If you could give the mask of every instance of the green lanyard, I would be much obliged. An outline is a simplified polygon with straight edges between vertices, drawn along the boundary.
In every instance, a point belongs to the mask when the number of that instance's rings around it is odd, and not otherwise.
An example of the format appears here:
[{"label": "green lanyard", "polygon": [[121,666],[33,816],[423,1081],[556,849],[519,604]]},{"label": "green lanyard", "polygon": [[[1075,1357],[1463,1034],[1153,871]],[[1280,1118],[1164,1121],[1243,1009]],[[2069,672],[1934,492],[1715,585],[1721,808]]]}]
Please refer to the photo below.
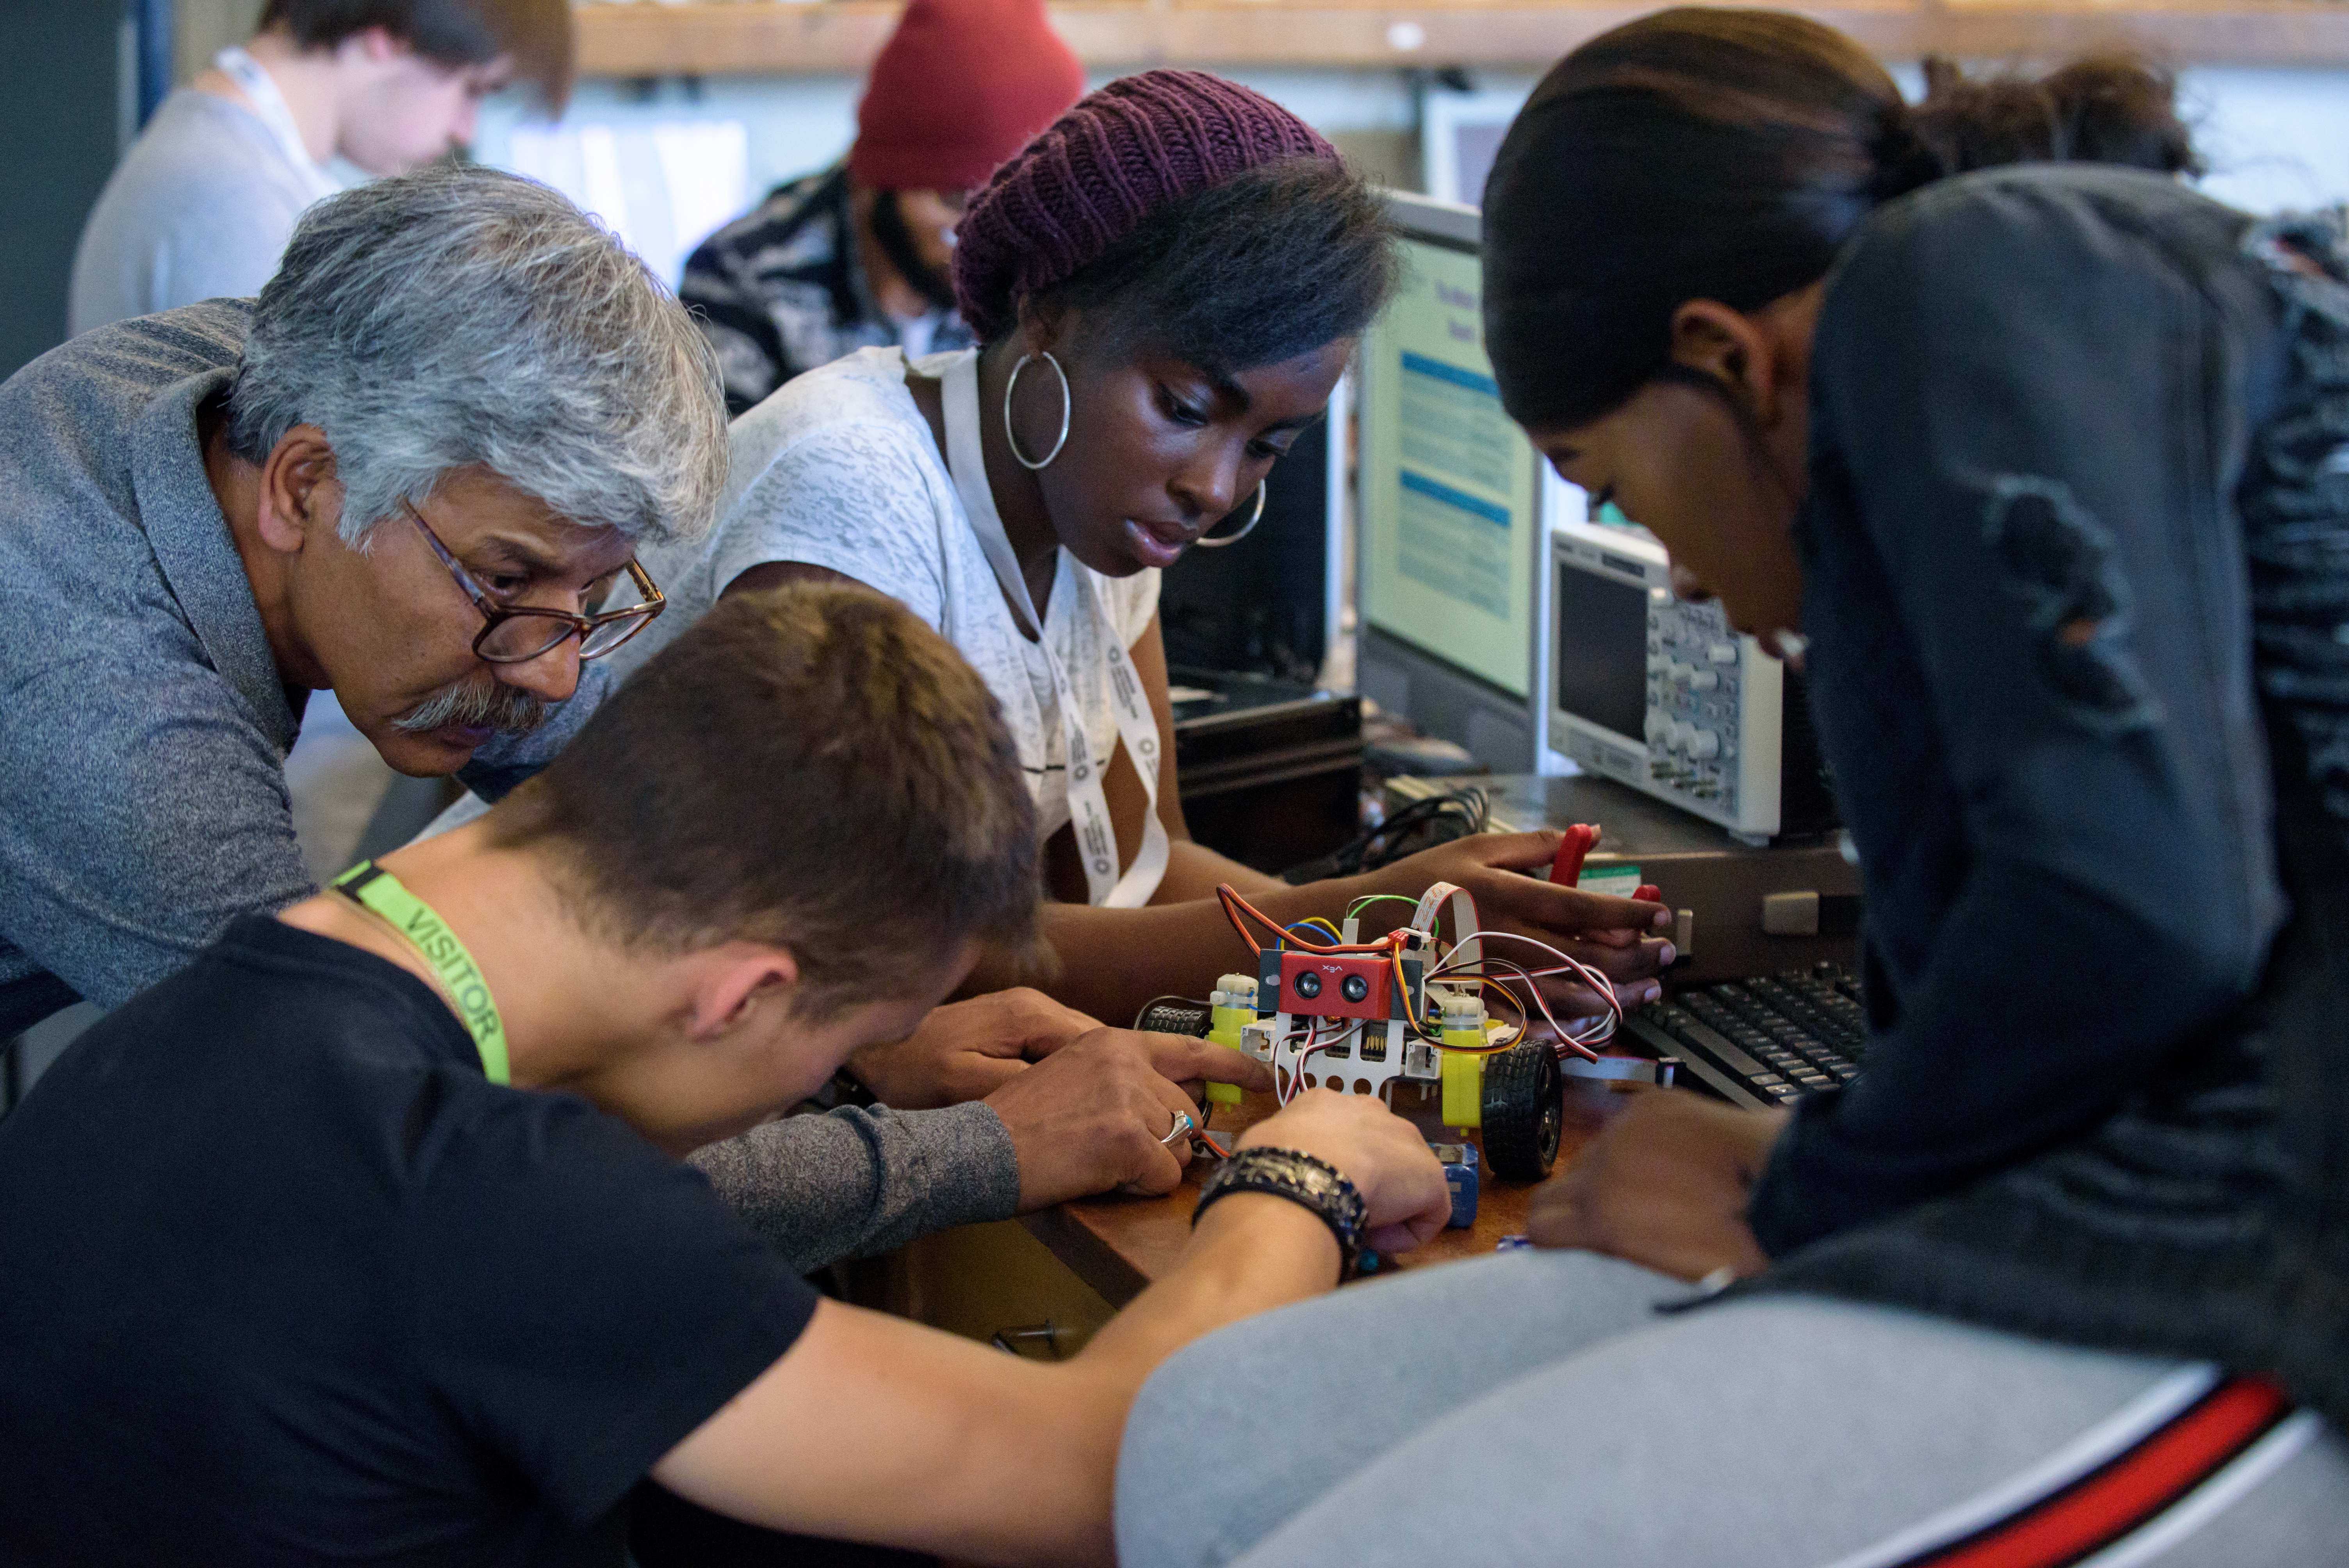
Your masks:
[{"label": "green lanyard", "polygon": [[475,1044],[485,1076],[498,1086],[510,1084],[509,1055],[502,1018],[490,991],[469,951],[440,917],[395,877],[367,860],[336,878],[332,887],[384,919],[437,969]]}]

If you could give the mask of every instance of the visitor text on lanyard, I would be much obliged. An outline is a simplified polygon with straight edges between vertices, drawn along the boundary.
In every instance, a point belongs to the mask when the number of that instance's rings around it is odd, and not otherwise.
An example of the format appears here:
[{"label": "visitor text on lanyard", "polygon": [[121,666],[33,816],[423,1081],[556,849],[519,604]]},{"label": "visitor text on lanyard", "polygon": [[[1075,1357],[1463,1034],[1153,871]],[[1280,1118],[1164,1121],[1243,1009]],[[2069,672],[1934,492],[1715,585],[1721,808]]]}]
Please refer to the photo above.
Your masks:
[{"label": "visitor text on lanyard", "polygon": [[336,878],[333,888],[383,919],[434,966],[476,1047],[484,1073],[491,1082],[503,1086],[511,1081],[509,1054],[501,1015],[472,955],[438,913],[391,874],[367,860]]}]

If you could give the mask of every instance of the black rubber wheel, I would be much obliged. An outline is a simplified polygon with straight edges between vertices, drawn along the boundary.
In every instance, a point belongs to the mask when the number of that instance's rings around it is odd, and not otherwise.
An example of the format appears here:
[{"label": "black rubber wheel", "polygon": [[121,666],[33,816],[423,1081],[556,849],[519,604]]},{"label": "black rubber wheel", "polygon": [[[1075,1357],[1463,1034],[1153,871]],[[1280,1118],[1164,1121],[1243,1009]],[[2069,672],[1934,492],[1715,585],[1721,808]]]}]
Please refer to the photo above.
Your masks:
[{"label": "black rubber wheel", "polygon": [[1548,1176],[1559,1150],[1563,1118],[1563,1078],[1554,1048],[1541,1041],[1526,1041],[1488,1059],[1484,1081],[1482,1138],[1485,1167],[1495,1178],[1515,1181],[1537,1181]]}]

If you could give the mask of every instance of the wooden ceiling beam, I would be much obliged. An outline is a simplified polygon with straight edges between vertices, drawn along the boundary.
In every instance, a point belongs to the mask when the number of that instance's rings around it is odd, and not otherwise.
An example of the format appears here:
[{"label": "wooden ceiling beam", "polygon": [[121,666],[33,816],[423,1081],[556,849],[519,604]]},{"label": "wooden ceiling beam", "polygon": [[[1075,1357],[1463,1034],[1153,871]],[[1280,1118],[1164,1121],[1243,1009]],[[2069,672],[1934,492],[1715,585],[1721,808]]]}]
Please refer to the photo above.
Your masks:
[{"label": "wooden ceiling beam", "polygon": [[[1124,4],[1054,5],[1053,22],[1091,67],[1127,70],[1156,65],[1237,67],[1540,67],[1598,33],[1653,7],[1599,0],[1418,5],[1279,3],[1270,0],[1136,0]],[[1794,7],[1851,34],[1888,60],[1909,60],[1931,52],[1968,59],[2067,57],[2094,48],[2127,47],[2170,65],[2349,66],[2349,5],[2334,0],[2248,0],[2236,4],[2029,3],[2025,0],[1853,0],[1833,7]],[[823,0],[806,5],[731,0],[728,3],[586,5],[578,11],[580,72],[584,76],[861,75],[887,36],[899,9],[893,0]]]}]

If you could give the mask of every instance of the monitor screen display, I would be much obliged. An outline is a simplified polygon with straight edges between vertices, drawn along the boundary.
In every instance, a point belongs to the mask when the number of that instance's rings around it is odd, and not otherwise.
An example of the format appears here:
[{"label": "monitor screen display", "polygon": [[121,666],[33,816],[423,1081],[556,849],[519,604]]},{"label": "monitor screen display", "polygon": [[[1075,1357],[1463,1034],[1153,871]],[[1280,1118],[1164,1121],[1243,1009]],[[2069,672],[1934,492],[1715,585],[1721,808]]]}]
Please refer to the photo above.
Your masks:
[{"label": "monitor screen display", "polygon": [[1646,685],[1649,589],[1561,562],[1557,565],[1553,613],[1557,628],[1556,703],[1559,709],[1611,731],[1636,745],[1643,743],[1647,706]]},{"label": "monitor screen display", "polygon": [[1398,295],[1364,338],[1365,379],[1360,459],[1361,614],[1366,623],[1521,698],[1530,693],[1537,465],[1531,445],[1504,412],[1482,342],[1481,264],[1473,248],[1407,237]]}]

